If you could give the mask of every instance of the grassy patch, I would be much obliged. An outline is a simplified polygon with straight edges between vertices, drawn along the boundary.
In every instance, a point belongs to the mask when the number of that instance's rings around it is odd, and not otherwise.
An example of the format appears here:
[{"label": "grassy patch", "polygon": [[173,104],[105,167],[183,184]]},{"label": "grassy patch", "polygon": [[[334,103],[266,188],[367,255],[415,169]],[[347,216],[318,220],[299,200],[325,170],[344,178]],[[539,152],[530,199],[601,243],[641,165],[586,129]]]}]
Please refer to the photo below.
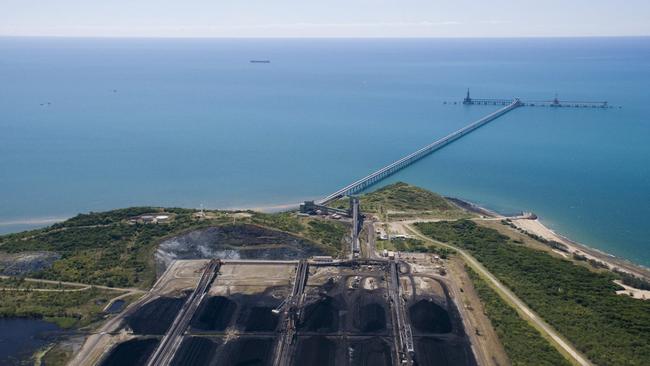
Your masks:
[{"label": "grassy patch", "polygon": [[650,357],[650,302],[638,300],[614,294],[619,287],[612,282],[616,275],[609,273],[596,273],[566,260],[556,258],[546,253],[513,243],[509,238],[492,229],[482,227],[471,221],[462,220],[454,222],[423,223],[416,225],[423,233],[437,240],[451,243],[468,251],[543,318],[567,338],[582,352],[598,365],[647,365]]},{"label": "grassy patch", "polygon": [[518,315],[516,311],[502,300],[494,290],[470,268],[466,268],[486,312],[509,358],[514,366],[553,366],[572,365],[563,356],[544,339],[538,331]]},{"label": "grassy patch", "polygon": [[[438,217],[451,219],[456,218],[470,218],[472,215],[454,205],[441,196],[437,194],[424,189],[401,182],[399,182],[381,188],[375,191],[360,196],[360,203],[362,211],[375,214],[382,216],[388,213],[392,219],[401,218],[406,218],[414,216],[425,217]],[[349,204],[348,200],[344,198],[333,202],[330,206],[345,209],[349,208]]]},{"label": "grassy patch", "polygon": [[73,290],[80,289],[80,286],[71,286],[60,284],[48,283],[32,281],[28,281],[23,278],[19,277],[12,277],[8,278],[0,278],[0,288],[12,288],[24,290],[39,289],[54,289],[58,290],[62,289],[69,290]]},{"label": "grassy patch", "polygon": [[[28,276],[52,280],[84,283],[116,287],[134,287],[149,288],[155,280],[155,273],[153,257],[157,244],[165,238],[191,230],[219,225],[229,225],[235,223],[251,223],[283,231],[303,237],[314,242],[332,254],[339,254],[342,249],[342,239],[348,230],[346,224],[299,217],[291,212],[272,214],[253,213],[239,216],[226,212],[209,212],[210,219],[199,220],[194,216],[195,210],[177,209],[165,209],[149,207],[139,207],[98,213],[83,214],[48,228],[15,234],[0,236],[0,250],[10,253],[17,253],[35,251],[51,251],[61,254],[61,258],[55,261],[51,268],[31,274]],[[128,218],[145,213],[166,212],[174,215],[174,221],[162,224],[131,224],[127,222]]]},{"label": "grassy patch", "polygon": [[73,355],[73,351],[72,347],[57,344],[45,352],[41,359],[42,365],[53,366],[66,366],[71,359]]},{"label": "grassy patch", "polygon": [[0,291],[0,317],[26,317],[41,318],[55,323],[63,328],[81,327],[103,319],[101,315],[103,307],[108,300],[119,293],[92,288],[88,290],[75,292],[48,292],[26,291]]}]

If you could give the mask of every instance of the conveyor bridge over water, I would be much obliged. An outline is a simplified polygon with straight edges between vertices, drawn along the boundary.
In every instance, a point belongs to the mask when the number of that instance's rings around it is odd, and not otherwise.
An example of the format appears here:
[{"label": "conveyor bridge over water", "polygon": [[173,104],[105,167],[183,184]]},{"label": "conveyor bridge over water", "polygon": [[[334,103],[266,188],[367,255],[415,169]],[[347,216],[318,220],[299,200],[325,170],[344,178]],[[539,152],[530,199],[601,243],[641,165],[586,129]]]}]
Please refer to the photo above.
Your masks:
[{"label": "conveyor bridge over water", "polygon": [[357,193],[404,168],[414,163],[435,151],[468,134],[484,125],[521,106],[522,102],[519,99],[515,98],[506,106],[442,138],[386,166],[367,176],[352,183],[316,202],[319,205],[324,205],[340,197]]}]

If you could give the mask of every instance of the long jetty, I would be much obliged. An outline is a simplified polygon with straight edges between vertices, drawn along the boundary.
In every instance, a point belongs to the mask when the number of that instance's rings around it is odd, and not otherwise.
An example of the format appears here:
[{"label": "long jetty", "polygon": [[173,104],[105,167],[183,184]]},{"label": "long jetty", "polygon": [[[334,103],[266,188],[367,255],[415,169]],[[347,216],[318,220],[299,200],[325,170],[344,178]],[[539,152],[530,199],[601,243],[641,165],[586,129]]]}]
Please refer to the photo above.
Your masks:
[{"label": "long jetty", "polygon": [[346,186],[318,201],[317,204],[324,205],[340,197],[357,193],[385,178],[411,165],[424,157],[441,148],[457,140],[488,123],[517,108],[523,105],[517,97],[509,102],[509,104],[502,108],[432,143],[378,170],[373,173]]}]

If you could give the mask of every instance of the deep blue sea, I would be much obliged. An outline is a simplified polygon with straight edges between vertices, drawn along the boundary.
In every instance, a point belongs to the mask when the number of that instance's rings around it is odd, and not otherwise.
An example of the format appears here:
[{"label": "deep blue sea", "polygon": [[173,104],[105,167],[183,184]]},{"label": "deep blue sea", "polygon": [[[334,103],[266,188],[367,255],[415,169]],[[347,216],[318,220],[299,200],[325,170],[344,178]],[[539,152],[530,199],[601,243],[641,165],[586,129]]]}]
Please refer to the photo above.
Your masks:
[{"label": "deep blue sea", "polygon": [[[443,101],[461,100],[469,87],[474,97],[545,99],[604,100],[622,109],[582,109],[520,108],[417,163],[386,182],[402,180],[448,195],[466,199],[502,212],[533,211],[552,228],[574,240],[650,266],[650,90],[650,38],[518,39],[251,40],[161,39],[70,39],[0,38],[0,232],[18,231],[78,213],[136,205],[222,208],[275,206],[320,197],[494,110],[494,106],[444,105]],[[250,59],[269,59],[269,64],[250,63]]]}]

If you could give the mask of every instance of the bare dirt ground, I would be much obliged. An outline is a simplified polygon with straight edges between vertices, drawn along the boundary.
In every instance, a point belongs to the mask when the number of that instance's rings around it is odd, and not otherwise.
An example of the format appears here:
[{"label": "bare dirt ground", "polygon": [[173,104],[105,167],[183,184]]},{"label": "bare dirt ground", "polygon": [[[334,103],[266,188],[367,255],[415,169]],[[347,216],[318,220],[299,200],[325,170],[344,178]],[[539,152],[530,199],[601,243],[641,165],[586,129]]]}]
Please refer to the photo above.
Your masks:
[{"label": "bare dirt ground", "polygon": [[650,290],[643,290],[628,286],[622,283],[621,281],[615,280],[614,282],[620,286],[624,288],[624,290],[620,290],[615,293],[622,295],[630,296],[636,299],[646,300],[650,300]]},{"label": "bare dirt ground", "polygon": [[230,264],[223,265],[215,282],[209,292],[209,296],[227,296],[233,293],[251,294],[263,292],[270,287],[290,286],[296,268],[295,264]]},{"label": "bare dirt ground", "polygon": [[488,317],[486,315],[483,307],[470,279],[467,274],[464,268],[464,263],[458,258],[454,258],[448,261],[449,277],[453,278],[453,282],[458,288],[456,303],[465,310],[462,312],[466,321],[466,332],[471,335],[472,343],[476,352],[482,355],[479,357],[486,365],[495,366],[502,366],[511,364]]}]

